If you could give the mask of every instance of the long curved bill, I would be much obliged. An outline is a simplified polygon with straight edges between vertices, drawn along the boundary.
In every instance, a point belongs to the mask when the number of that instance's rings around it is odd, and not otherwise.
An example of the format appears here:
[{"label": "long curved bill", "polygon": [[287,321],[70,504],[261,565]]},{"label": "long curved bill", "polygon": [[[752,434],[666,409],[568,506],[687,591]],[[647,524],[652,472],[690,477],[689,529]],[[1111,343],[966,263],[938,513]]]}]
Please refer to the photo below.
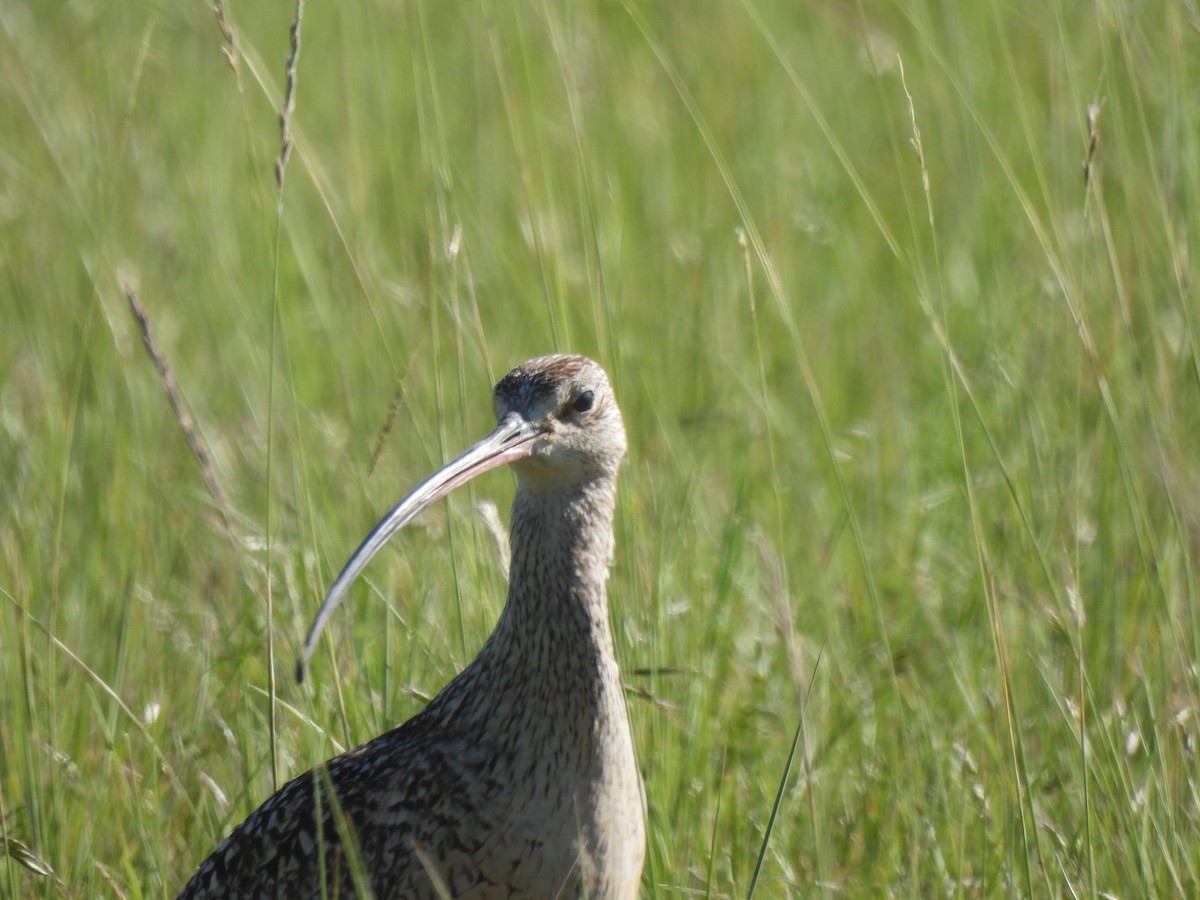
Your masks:
[{"label": "long curved bill", "polygon": [[297,682],[301,682],[323,628],[358,576],[387,541],[426,508],[455,489],[483,473],[530,456],[534,442],[541,433],[517,413],[509,413],[492,433],[463,454],[434,473],[394,507],[374,528],[351,557],[329,590],[309,629],[296,669]]}]

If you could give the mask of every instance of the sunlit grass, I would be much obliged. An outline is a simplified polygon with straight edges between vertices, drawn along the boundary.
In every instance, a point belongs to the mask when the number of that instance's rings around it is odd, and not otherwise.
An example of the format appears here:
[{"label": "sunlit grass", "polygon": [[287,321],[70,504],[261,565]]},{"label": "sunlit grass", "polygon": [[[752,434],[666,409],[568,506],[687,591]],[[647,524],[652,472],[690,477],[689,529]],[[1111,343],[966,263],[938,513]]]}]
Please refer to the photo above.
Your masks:
[{"label": "sunlit grass", "polygon": [[[411,715],[476,653],[501,607],[505,582],[476,498],[507,505],[512,478],[497,474],[436,509],[371,567],[298,688],[289,675],[306,624],[339,564],[390,501],[489,427],[491,384],[516,362],[554,349],[594,354],[612,374],[632,439],[621,490],[611,604],[650,809],[645,896],[745,896],[764,848],[754,896],[1190,896],[1200,891],[1200,627],[1196,564],[1200,514],[1200,361],[1193,266],[1200,199],[1199,24],[1186,4],[798,4],[769,0],[686,5],[602,2],[306,5],[285,191],[274,180],[291,6],[225,3],[223,32],[208,4],[5,4],[0,14],[0,658],[0,893],[15,896],[170,896],[228,830],[283,780]],[[207,451],[237,539],[232,542],[128,307],[135,292]]]}]

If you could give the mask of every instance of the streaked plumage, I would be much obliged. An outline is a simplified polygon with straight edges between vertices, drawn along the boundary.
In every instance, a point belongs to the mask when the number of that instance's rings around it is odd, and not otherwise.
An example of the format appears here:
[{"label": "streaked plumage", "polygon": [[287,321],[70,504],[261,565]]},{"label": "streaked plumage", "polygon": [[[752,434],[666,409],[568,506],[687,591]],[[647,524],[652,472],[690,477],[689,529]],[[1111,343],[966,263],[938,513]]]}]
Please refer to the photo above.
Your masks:
[{"label": "streaked plumage", "polygon": [[[184,889],[181,898],[318,896],[343,897],[357,896],[342,832],[352,833],[369,887],[376,897],[538,898],[636,898],[646,842],[640,784],[608,618],[605,584],[613,542],[612,523],[617,472],[626,444],[621,416],[602,368],[581,356],[548,356],[525,362],[506,376],[493,392],[498,425],[493,434],[417,488],[374,529],[335,582],[310,631],[305,660],[330,612],[379,546],[426,506],[483,471],[511,462],[519,478],[510,524],[512,553],[508,599],[495,629],[475,659],[412,720],[288,783],[227,837]],[[333,784],[341,817],[330,813],[326,786]]]}]

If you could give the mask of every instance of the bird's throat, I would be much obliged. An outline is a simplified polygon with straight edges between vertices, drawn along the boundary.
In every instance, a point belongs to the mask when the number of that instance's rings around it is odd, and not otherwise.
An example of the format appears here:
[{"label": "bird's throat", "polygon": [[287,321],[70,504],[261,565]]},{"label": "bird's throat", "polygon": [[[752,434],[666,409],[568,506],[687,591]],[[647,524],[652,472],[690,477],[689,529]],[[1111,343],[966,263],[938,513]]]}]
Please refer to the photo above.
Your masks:
[{"label": "bird's throat", "polygon": [[574,486],[569,490],[518,490],[513,503],[510,528],[512,552],[508,598],[496,630],[537,664],[555,667],[574,656],[578,664],[606,662],[614,660],[605,589],[613,548],[614,477],[606,476]]}]

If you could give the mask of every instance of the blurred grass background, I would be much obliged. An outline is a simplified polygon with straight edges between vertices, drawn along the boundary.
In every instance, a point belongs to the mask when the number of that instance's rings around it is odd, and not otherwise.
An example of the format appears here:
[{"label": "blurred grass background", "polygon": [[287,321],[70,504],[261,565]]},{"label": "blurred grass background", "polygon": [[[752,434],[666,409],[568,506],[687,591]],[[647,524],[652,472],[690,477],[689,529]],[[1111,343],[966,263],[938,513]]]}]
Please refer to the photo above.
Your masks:
[{"label": "blurred grass background", "polygon": [[[504,584],[486,526],[465,494],[443,505],[375,562],[300,689],[289,677],[299,641],[333,574],[379,514],[433,467],[487,431],[491,383],[523,358],[558,350],[595,355],[612,373],[630,433],[610,597],[650,810],[646,897],[745,896],[782,783],[756,896],[1188,896],[1200,893],[1200,597],[1200,357],[1193,264],[1200,227],[1200,22],[1194,2],[1003,3],[576,0],[306,3],[285,188],[273,180],[292,4],[196,3],[7,0],[0,8],[0,887],[6,896],[171,896],[225,833],[285,779],[411,715],[475,654],[503,603]],[[233,513],[232,542],[130,314],[127,291],[140,298]],[[491,475],[471,491],[506,508],[512,476]]]}]

